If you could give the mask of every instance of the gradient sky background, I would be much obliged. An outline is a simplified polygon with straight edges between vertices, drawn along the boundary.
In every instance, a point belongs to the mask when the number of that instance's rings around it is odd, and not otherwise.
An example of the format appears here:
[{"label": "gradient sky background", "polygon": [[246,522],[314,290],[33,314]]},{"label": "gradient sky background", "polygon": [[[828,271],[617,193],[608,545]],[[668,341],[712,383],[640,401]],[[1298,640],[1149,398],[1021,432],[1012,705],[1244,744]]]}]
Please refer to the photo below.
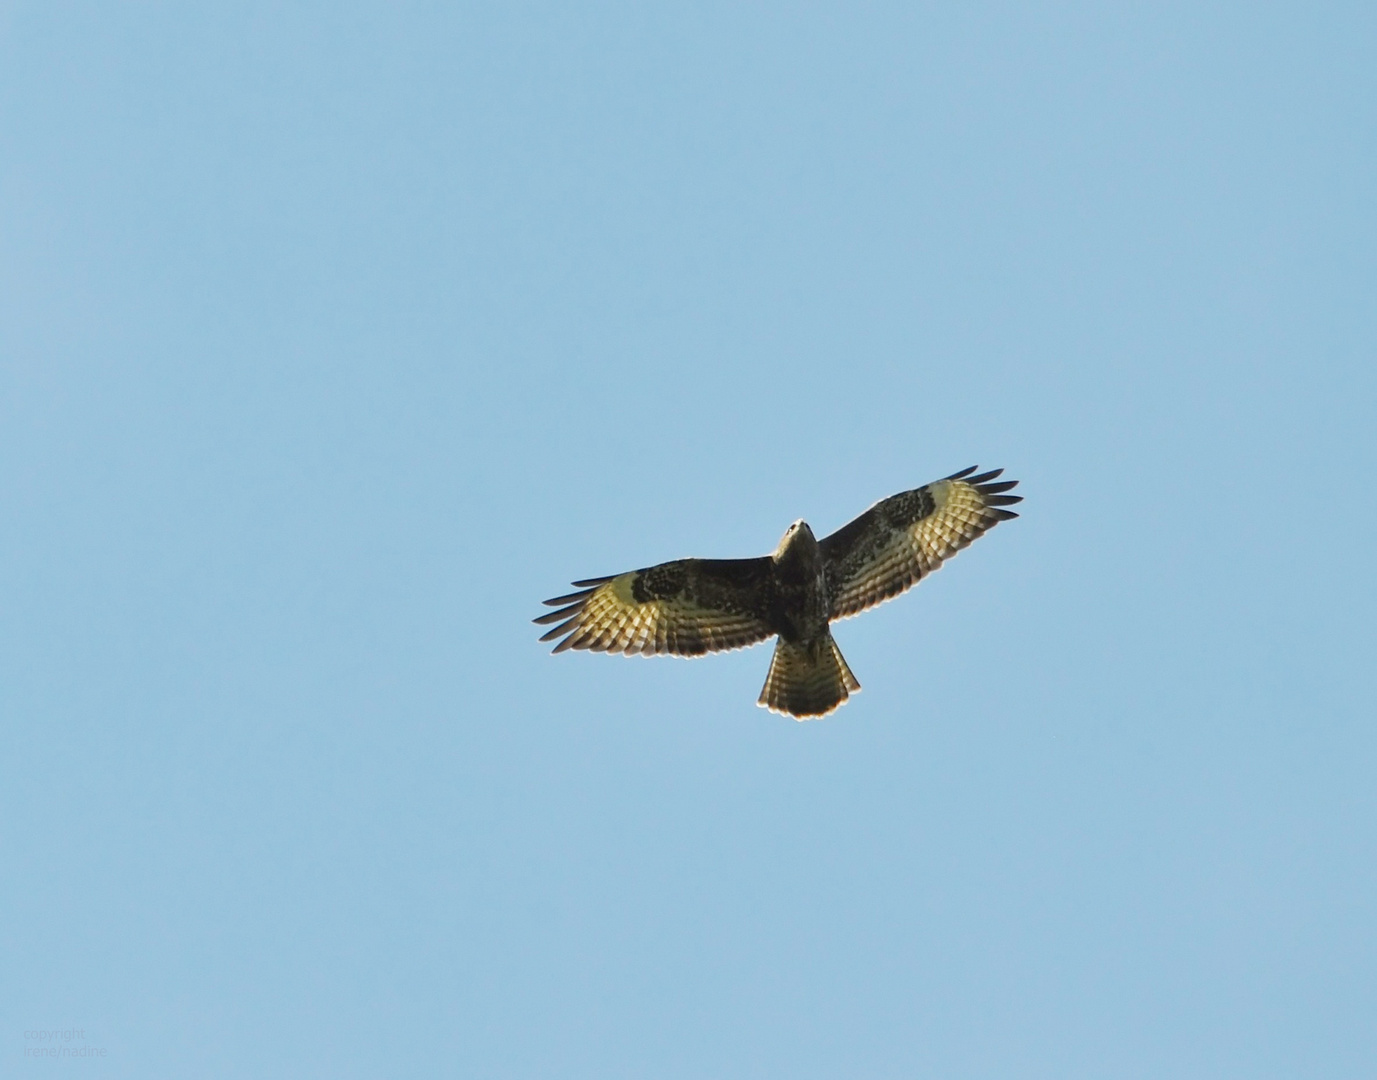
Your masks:
[{"label": "gradient sky background", "polygon": [[[78,1027],[100,1061],[23,1063],[24,1073],[122,1077],[1362,1077],[1377,1069],[1377,729],[1372,702],[1377,391],[1377,10],[1370,4],[1190,3],[1144,5],[149,5],[5,3],[0,12],[0,703],[3,731],[0,1052],[21,1063],[31,1028]],[[877,499],[976,463],[1022,479],[1023,511],[907,596],[836,630],[864,691],[832,719],[801,725],[757,709],[767,647],[692,662],[546,654],[529,619],[570,580],[683,556],[757,556],[798,516],[829,532]]]}]

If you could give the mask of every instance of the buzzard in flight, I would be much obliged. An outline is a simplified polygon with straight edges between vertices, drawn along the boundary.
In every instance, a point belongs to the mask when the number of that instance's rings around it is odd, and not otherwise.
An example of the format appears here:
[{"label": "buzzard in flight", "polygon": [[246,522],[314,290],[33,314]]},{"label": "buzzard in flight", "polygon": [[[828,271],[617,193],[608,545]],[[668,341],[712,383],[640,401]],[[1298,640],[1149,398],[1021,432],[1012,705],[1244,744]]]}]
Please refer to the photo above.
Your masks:
[{"label": "buzzard in flight", "polygon": [[789,526],[773,555],[737,560],[683,559],[613,576],[573,581],[579,591],[544,602],[558,609],[534,619],[537,624],[557,623],[540,640],[561,639],[553,652],[574,648],[611,652],[692,656],[749,646],[777,635],[778,642],[758,705],[799,718],[827,715],[860,689],[830,633],[830,620],[847,618],[903,592],[996,524],[1019,515],[1005,508],[1022,500],[1007,493],[1018,481],[996,481],[1003,469],[976,475],[974,466],[927,485],[883,500],[837,531],[818,542],[804,520]]}]

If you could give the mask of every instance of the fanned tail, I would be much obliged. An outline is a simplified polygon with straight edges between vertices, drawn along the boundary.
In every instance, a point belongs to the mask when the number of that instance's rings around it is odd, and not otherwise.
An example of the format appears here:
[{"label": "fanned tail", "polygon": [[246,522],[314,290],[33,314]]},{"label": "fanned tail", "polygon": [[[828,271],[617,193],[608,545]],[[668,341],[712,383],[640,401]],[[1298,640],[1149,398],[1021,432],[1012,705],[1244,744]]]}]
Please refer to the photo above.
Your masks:
[{"label": "fanned tail", "polygon": [[850,670],[831,634],[827,634],[809,643],[791,643],[779,638],[758,704],[772,711],[801,719],[827,715],[848,699],[851,693],[860,690],[860,685]]}]

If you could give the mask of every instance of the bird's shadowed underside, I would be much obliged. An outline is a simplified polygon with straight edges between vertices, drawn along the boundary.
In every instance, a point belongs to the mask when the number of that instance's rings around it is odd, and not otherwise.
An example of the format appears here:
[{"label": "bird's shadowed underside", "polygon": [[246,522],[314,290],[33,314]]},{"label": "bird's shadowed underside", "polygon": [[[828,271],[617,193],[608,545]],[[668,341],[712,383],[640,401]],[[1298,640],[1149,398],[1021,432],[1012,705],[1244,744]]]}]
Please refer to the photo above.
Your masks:
[{"label": "bird's shadowed underside", "polygon": [[540,640],[558,640],[554,652],[577,649],[626,653],[692,656],[749,646],[775,636],[779,638],[759,705],[800,719],[828,714],[860,688],[831,636],[829,622],[856,614],[901,593],[996,524],[1018,515],[1005,508],[1022,500],[1008,493],[1018,481],[997,481],[1002,469],[974,476],[974,466],[936,482],[887,498],[820,542],[802,520],[791,526],[772,555],[740,560],[683,559],[617,575],[573,582],[578,591],[544,602],[557,609],[533,620],[539,624],[555,624]]}]

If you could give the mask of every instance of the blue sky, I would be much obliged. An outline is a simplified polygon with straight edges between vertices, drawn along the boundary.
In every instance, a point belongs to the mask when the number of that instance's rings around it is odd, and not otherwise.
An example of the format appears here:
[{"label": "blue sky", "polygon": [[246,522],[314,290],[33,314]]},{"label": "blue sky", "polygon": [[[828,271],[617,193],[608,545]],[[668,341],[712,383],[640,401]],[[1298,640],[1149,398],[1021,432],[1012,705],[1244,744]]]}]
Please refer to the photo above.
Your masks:
[{"label": "blue sky", "polygon": [[[1372,710],[1373,513],[1364,487],[1377,470],[1377,90],[1371,5],[42,5],[0,7],[0,720],[3,730],[0,1053],[27,1068],[106,1076],[865,1077],[1351,1077],[1377,1063],[1377,743]],[[547,654],[529,620],[571,580],[684,556],[758,556],[799,516],[827,533],[879,498],[976,463],[1022,479],[1022,512],[907,596],[835,630],[864,691],[830,719],[801,725],[756,709],[767,647],[694,661]],[[106,1055],[90,1061],[24,1061],[50,1028]]]}]

